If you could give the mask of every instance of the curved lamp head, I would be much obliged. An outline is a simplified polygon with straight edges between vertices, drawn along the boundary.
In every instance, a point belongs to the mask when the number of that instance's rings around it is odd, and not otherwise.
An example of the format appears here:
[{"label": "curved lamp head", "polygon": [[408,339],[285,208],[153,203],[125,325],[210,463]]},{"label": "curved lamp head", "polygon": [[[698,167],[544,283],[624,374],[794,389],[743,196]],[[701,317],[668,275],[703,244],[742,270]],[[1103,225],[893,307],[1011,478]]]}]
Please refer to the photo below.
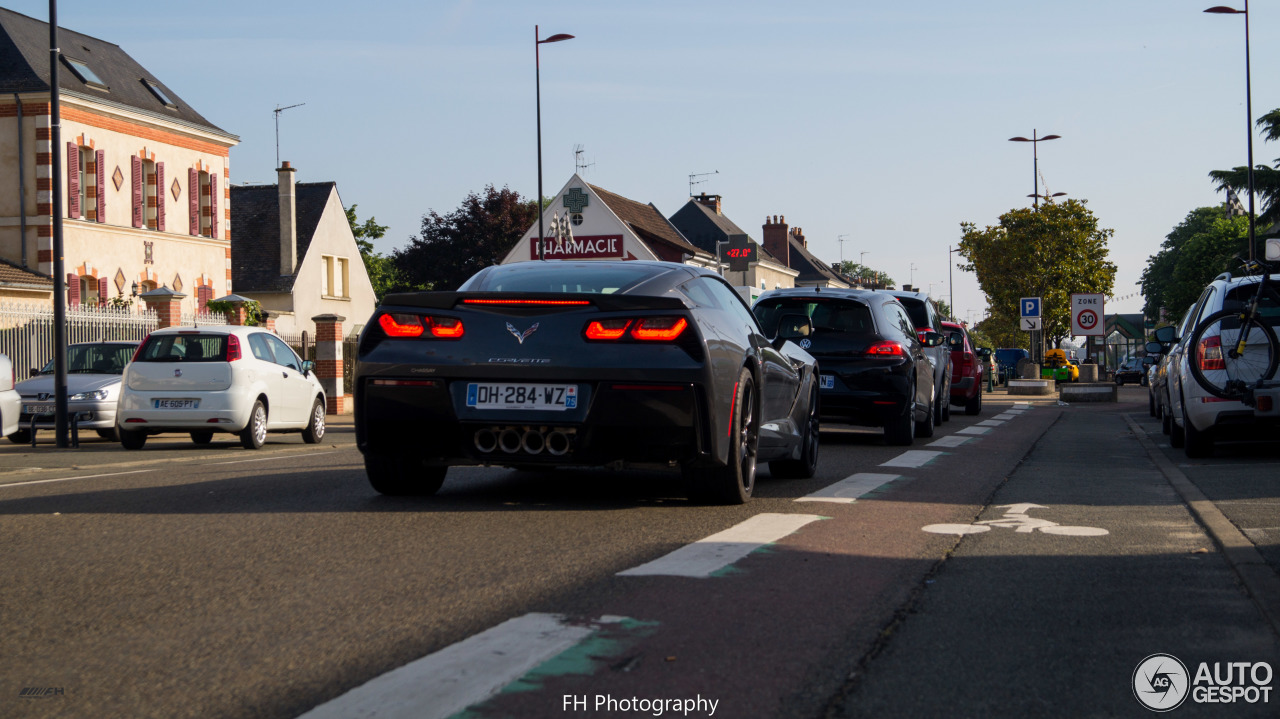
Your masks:
[{"label": "curved lamp head", "polygon": [[1204,10],[1205,13],[1218,14],[1246,14],[1247,11],[1243,10],[1239,10],[1225,6],[1216,6]]},{"label": "curved lamp head", "polygon": [[568,34],[560,33],[562,34],[556,34],[544,39],[537,41],[538,44],[542,44],[562,41],[564,40],[573,39],[575,36]]}]

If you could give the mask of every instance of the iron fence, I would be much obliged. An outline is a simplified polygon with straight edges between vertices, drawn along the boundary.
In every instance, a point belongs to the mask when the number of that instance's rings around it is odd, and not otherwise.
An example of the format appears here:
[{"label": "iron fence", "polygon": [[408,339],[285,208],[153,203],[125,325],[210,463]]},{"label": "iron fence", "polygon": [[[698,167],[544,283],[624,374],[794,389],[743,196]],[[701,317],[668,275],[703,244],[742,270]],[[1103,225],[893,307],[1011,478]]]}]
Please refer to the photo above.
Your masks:
[{"label": "iron fence", "polygon": [[194,312],[196,313],[182,313],[180,317],[180,324],[183,326],[195,326],[224,325],[228,324],[226,313]]},{"label": "iron fence", "polygon": [[[54,358],[54,320],[52,308],[45,306],[0,302],[0,352],[10,357],[18,382],[30,378],[33,369],[37,370]],[[158,325],[157,314],[151,310],[136,312],[126,307],[83,306],[66,308],[66,331],[68,344],[103,341],[140,341]]]}]

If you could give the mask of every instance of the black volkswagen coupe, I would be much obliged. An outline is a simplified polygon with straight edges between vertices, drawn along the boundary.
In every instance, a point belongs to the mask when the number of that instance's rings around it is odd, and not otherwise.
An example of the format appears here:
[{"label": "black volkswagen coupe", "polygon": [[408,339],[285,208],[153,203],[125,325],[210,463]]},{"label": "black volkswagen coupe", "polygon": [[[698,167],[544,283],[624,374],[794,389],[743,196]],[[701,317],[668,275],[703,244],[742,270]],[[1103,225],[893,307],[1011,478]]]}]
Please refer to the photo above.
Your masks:
[{"label": "black volkswagen coupe", "polygon": [[440,488],[450,465],[680,467],[692,498],[705,502],[742,503],[751,499],[758,461],[767,461],[774,476],[811,477],[818,455],[818,386],[814,359],[794,343],[810,331],[811,322],[801,314],[781,319],[776,337],[767,336],[739,294],[719,276],[707,270],[682,264],[640,261],[536,262],[492,266],[475,274],[458,291],[389,294],[360,335],[354,375],[355,427],[368,478],[376,491],[391,495],[430,495]]}]

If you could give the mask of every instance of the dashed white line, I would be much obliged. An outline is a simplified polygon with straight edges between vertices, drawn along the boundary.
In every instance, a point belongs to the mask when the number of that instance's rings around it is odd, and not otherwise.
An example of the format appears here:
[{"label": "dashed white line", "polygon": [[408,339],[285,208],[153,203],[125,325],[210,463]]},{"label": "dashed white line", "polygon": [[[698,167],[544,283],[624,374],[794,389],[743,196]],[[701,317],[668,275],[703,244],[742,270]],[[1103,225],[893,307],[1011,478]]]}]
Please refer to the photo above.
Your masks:
[{"label": "dashed white line", "polygon": [[379,676],[339,697],[302,715],[302,719],[444,719],[489,698],[545,661],[573,647],[596,632],[601,624],[616,623],[621,618],[604,616],[594,625],[570,624],[562,617],[550,614],[532,613],[506,621],[483,632]]},{"label": "dashed white line", "polygon": [[944,452],[924,450],[909,450],[898,456],[878,465],[884,467],[894,467],[917,468],[922,466],[944,454]]},{"label": "dashed white line", "polygon": [[1005,421],[994,419],[986,420],[977,423],[976,426],[985,427],[997,427],[1003,425]]},{"label": "dashed white line", "polygon": [[960,446],[968,442],[972,438],[953,435],[950,435],[939,438],[925,446],[936,447],[952,448]]},{"label": "dashed white line", "polygon": [[0,487],[29,486],[28,485],[67,481],[116,476],[134,474],[155,471],[151,469],[136,470],[83,476],[27,481],[22,481],[4,484],[0,484]]},{"label": "dashed white line", "polygon": [[869,493],[889,482],[898,479],[901,475],[876,473],[857,473],[838,482],[811,494],[794,500],[800,502],[853,503],[856,499]]},{"label": "dashed white line", "polygon": [[619,576],[665,575],[704,578],[745,557],[760,547],[774,542],[821,518],[817,515],[764,513],[752,517],[726,530],[707,537],[645,564],[618,573]]},{"label": "dashed white line", "polygon": [[983,435],[990,431],[991,428],[987,427],[978,427],[974,426],[957,430],[955,434],[962,435]]}]

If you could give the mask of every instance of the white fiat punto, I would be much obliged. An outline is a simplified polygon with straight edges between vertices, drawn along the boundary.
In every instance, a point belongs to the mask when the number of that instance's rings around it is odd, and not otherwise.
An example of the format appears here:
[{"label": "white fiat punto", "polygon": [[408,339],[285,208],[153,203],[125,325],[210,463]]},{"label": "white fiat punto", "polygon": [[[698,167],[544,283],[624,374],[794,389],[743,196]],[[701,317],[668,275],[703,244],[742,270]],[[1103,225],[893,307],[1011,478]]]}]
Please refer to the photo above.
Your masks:
[{"label": "white fiat punto", "polygon": [[286,343],[270,331],[255,327],[233,326],[171,327],[153,332],[144,340],[124,372],[117,413],[117,425],[122,445],[128,449],[142,449],[149,435],[167,432],[187,432],[196,444],[208,444],[215,432],[238,434],[243,447],[256,450],[264,444],[267,432],[301,432],[306,443],[318,443],[325,433],[325,395],[309,361],[303,362]]}]

